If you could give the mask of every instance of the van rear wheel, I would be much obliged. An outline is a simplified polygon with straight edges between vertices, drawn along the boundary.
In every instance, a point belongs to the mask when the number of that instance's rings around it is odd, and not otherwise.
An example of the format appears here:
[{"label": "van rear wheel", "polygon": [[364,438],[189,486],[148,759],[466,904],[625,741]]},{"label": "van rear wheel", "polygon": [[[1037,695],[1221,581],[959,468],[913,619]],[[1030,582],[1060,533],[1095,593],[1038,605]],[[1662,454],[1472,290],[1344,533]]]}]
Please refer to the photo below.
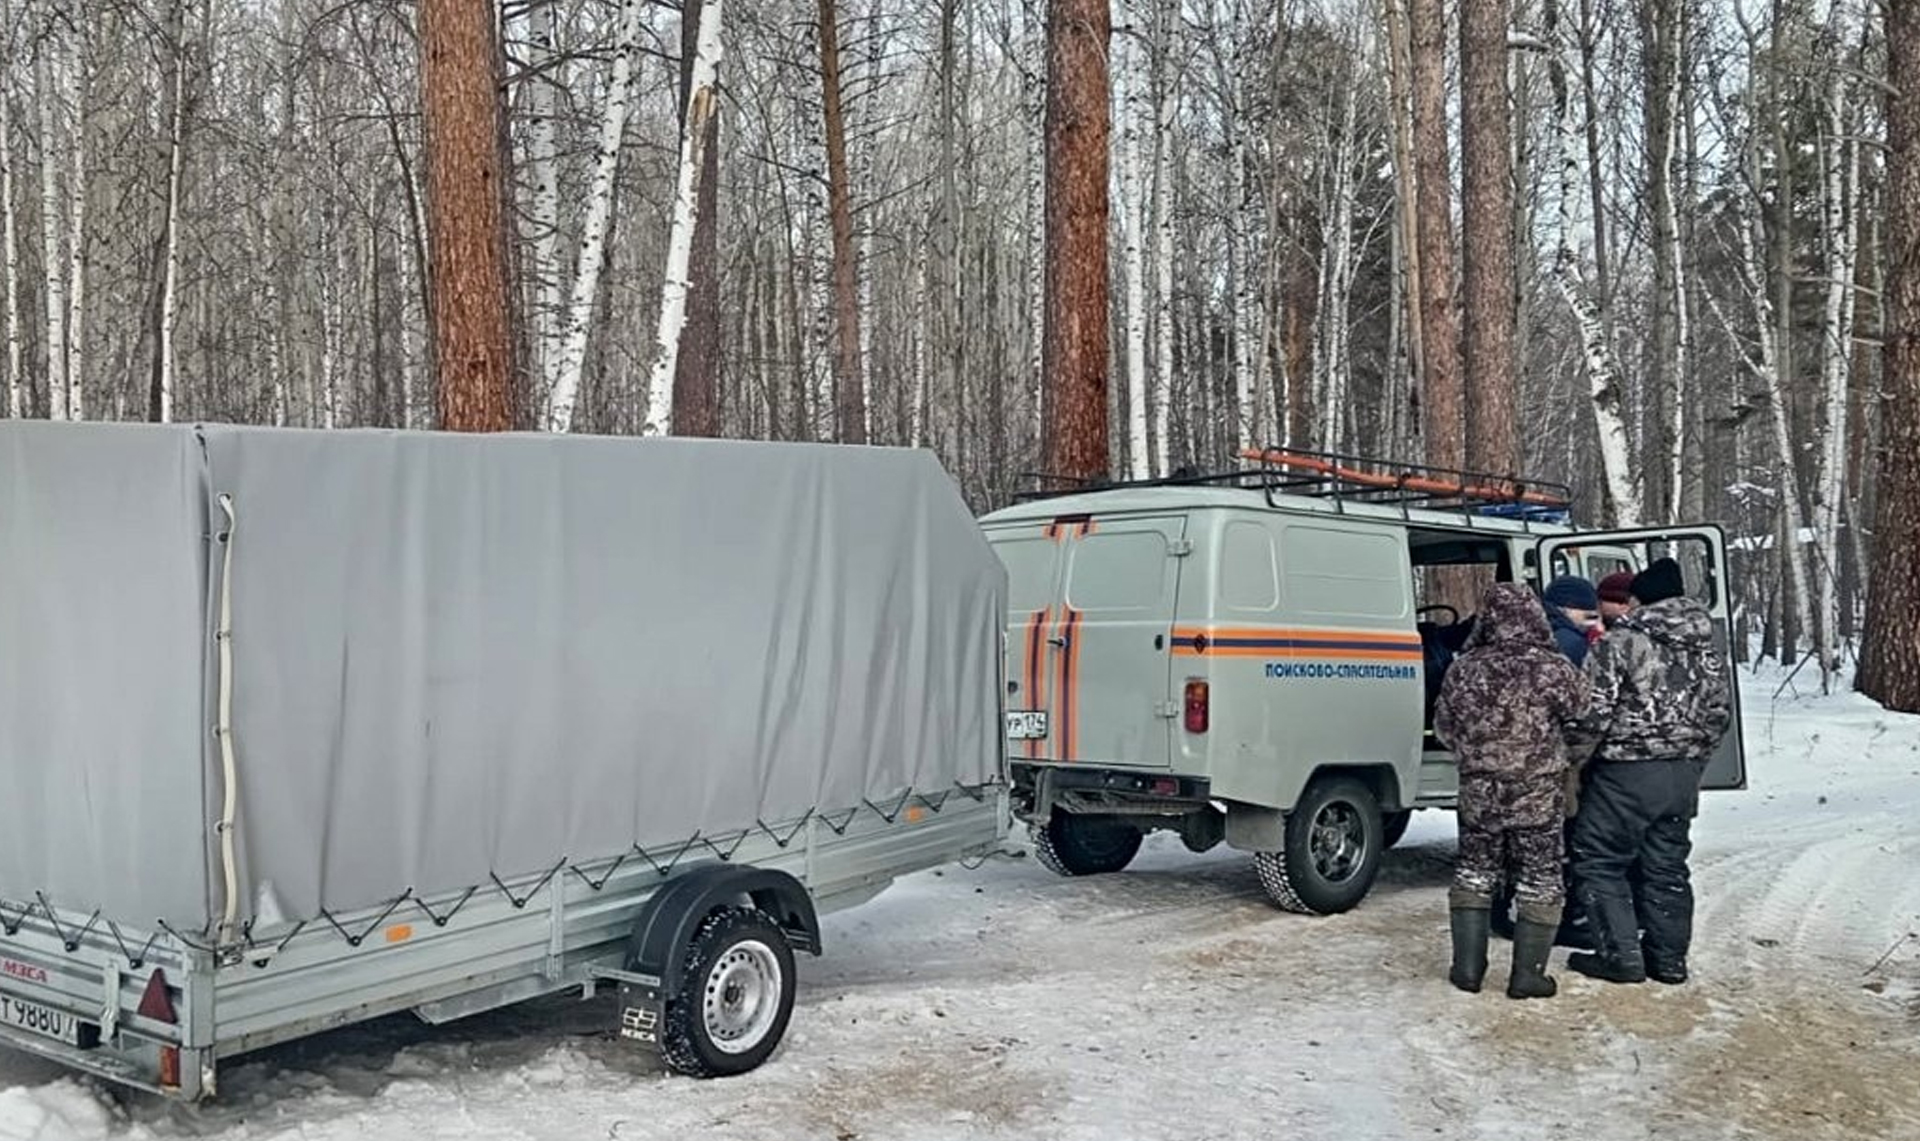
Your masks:
[{"label": "van rear wheel", "polygon": [[1283,850],[1255,853],[1255,867],[1265,890],[1275,904],[1288,911],[1320,915],[1335,914],[1352,909],[1366,896],[1376,878],[1385,843],[1385,831],[1377,798],[1366,784],[1349,776],[1315,780],[1286,819]]},{"label": "van rear wheel", "polygon": [[1042,865],[1061,876],[1080,876],[1112,873],[1124,869],[1138,852],[1144,836],[1138,827],[1116,818],[1070,813],[1056,809],[1048,823],[1033,830],[1033,845],[1036,857]]}]

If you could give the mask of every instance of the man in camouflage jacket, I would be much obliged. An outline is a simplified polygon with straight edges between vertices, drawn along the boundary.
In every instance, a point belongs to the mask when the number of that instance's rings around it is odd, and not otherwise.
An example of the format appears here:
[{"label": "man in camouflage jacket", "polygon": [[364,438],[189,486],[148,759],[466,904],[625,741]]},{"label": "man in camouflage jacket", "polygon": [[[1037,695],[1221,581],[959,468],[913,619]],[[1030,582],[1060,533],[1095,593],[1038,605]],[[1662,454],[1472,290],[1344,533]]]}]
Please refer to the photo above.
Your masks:
[{"label": "man in camouflage jacket", "polygon": [[1631,590],[1639,605],[1618,620],[1589,656],[1587,670],[1592,686],[1591,706],[1576,735],[1576,752],[1592,751],[1571,833],[1571,862],[1577,897],[1593,928],[1595,953],[1571,956],[1568,966],[1586,975],[1620,983],[1686,982],[1694,903],[1688,866],[1691,821],[1697,813],[1699,785],[1707,763],[1731,724],[1733,710],[1730,665],[1715,639],[1711,616],[1702,604],[1685,596],[1681,569],[1673,559],[1660,559],[1634,578]]},{"label": "man in camouflage jacket", "polygon": [[1447,671],[1435,713],[1435,734],[1454,752],[1459,772],[1459,856],[1450,901],[1454,959],[1450,979],[1460,989],[1478,992],[1486,971],[1491,902],[1497,887],[1512,870],[1518,907],[1509,995],[1516,998],[1552,996],[1556,986],[1545,972],[1566,897],[1562,869],[1566,756],[1564,729],[1584,713],[1589,693],[1584,679],[1556,646],[1542,603],[1523,585],[1502,582],[1488,589],[1464,654]]}]

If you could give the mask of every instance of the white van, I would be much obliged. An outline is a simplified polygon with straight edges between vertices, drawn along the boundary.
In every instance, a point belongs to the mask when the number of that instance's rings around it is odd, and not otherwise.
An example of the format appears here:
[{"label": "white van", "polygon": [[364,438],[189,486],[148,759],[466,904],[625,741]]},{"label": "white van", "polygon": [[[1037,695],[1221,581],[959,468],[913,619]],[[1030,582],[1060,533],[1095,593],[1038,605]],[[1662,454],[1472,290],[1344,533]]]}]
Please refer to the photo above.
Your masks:
[{"label": "white van", "polygon": [[[1420,602],[1421,568],[1472,566],[1484,577],[1539,583],[1565,572],[1598,577],[1672,553],[1686,566],[1690,592],[1709,606],[1725,639],[1730,601],[1723,536],[1713,525],[1606,533],[1578,531],[1567,523],[1566,489],[1291,451],[1261,453],[1258,465],[1213,476],[1114,486],[1033,500],[987,515],[982,526],[1010,576],[1007,664],[1009,758],[1015,812],[1032,827],[1038,858],[1061,875],[1115,872],[1130,863],[1147,830],[1172,829],[1196,853],[1222,843],[1253,853],[1265,890],[1284,909],[1323,914],[1349,910],[1370,890],[1384,850],[1397,842],[1415,808],[1452,807],[1458,786],[1452,758],[1432,738],[1429,718],[1445,666],[1464,641],[1472,616]],[[1707,775],[1708,788],[1745,787],[1738,719]]]}]

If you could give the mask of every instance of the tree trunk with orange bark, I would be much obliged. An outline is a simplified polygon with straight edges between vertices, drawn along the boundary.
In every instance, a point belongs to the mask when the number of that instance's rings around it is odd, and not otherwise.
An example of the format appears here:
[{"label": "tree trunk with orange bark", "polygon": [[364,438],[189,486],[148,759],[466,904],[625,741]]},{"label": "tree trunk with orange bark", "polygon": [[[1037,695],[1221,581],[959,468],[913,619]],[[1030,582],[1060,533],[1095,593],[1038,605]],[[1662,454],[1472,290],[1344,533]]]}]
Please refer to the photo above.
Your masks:
[{"label": "tree trunk with orange bark", "polygon": [[431,309],[430,318],[439,426],[454,431],[505,431],[515,426],[516,406],[507,229],[503,188],[508,182],[501,145],[502,115],[495,8],[488,0],[421,0],[419,15],[422,108],[425,132]]},{"label": "tree trunk with orange bark", "polygon": [[1516,473],[1520,459],[1515,425],[1517,300],[1513,233],[1512,134],[1507,77],[1508,0],[1464,0],[1461,9],[1462,246],[1463,252],[1465,415],[1463,424],[1467,467],[1502,475]]},{"label": "tree trunk with orange bark", "polygon": [[1048,474],[1087,481],[1106,476],[1109,466],[1107,385],[1109,356],[1108,191],[1109,97],[1107,56],[1111,31],[1108,0],[1053,0],[1049,7],[1046,121],[1045,282],[1043,453]]}]

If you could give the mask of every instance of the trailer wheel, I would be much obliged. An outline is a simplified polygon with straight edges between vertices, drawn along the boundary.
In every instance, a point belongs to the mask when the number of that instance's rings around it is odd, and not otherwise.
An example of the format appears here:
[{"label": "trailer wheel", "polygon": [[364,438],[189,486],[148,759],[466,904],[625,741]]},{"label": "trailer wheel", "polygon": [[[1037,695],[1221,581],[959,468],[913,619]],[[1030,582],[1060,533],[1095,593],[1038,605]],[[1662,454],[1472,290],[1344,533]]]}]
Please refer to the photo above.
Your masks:
[{"label": "trailer wheel", "polygon": [[1286,819],[1284,849],[1255,854],[1255,866],[1263,887],[1274,903],[1283,909],[1306,914],[1325,915],[1349,911],[1365,897],[1375,880],[1385,843],[1381,815],[1375,795],[1363,782],[1347,776],[1315,780]]},{"label": "trailer wheel", "polygon": [[1402,840],[1410,825],[1414,810],[1405,809],[1395,812],[1383,814],[1382,820],[1384,833],[1382,846],[1386,849],[1392,849]]},{"label": "trailer wheel", "polygon": [[741,1074],[759,1067],[776,1049],[789,1023],[795,996],[795,966],[792,948],[777,921],[765,912],[737,906],[716,912],[702,923],[688,945],[684,962],[685,989],[667,1002],[659,1050],[665,1062],[674,1071],[694,1077],[707,1078]]},{"label": "trailer wheel", "polygon": [[1143,839],[1140,829],[1123,821],[1097,816],[1075,814],[1056,810],[1048,823],[1033,830],[1034,853],[1041,864],[1060,876],[1080,876],[1112,873],[1124,869],[1137,854]]}]

